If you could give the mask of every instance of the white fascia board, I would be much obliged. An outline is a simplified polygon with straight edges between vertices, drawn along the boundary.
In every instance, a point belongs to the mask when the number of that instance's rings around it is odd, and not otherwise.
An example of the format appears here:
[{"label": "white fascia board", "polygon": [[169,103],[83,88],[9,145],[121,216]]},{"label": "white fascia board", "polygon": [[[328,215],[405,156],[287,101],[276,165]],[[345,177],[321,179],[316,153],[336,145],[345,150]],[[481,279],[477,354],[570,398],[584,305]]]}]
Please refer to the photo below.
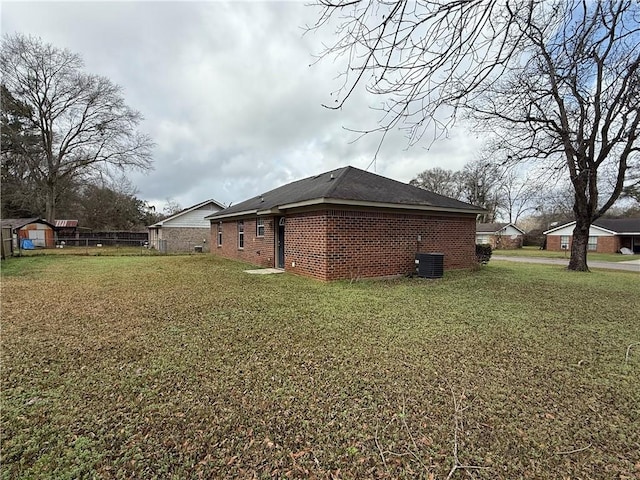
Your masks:
[{"label": "white fascia board", "polygon": [[277,214],[281,214],[284,212],[281,212],[279,208],[275,207],[270,209],[264,210],[259,210],[255,213],[259,216],[272,215]]},{"label": "white fascia board", "polygon": [[523,235],[524,235],[527,233],[521,229],[514,224],[512,223],[510,223],[501,229],[502,232],[503,230],[505,231],[510,227],[511,227],[517,230]]},{"label": "white fascia board", "polygon": [[339,205],[363,207],[386,208],[400,210],[408,210],[431,211],[455,213],[465,213],[478,214],[485,210],[439,207],[423,205],[400,204],[394,203],[372,202],[367,201],[349,200],[326,198],[323,197],[305,201],[282,205],[278,207],[281,210],[325,204],[330,205]]},{"label": "white fascia board", "polygon": [[166,229],[175,229],[194,228],[209,229],[210,225],[209,224],[205,225],[195,224],[186,224],[176,225],[170,224],[168,225],[164,225],[163,228]]},{"label": "white fascia board", "polygon": [[210,203],[214,203],[215,204],[222,209],[226,208],[214,199],[210,199],[205,201],[187,208],[171,216],[166,218],[154,225],[161,227],[166,222],[167,222],[191,212],[204,206]]},{"label": "white fascia board", "polygon": [[220,215],[214,214],[217,216],[213,217],[212,215],[204,218],[211,220],[209,221],[213,222],[224,219],[242,216],[253,215],[257,214],[257,209],[252,209],[254,210],[249,210]]},{"label": "white fascia board", "polygon": [[603,231],[612,235],[617,235],[620,233],[605,228],[597,225],[593,225],[593,224],[589,227],[592,228],[597,229]]},{"label": "white fascia board", "polygon": [[[554,228],[543,232],[544,235],[552,234],[557,231],[574,226],[577,222],[575,221],[562,225],[558,226]],[[607,233],[611,235],[619,235],[623,233],[613,231],[597,225],[591,223],[590,230],[593,229],[601,231]]]},{"label": "white fascia board", "polygon": [[549,230],[543,232],[544,235],[546,235],[558,230],[563,229],[570,226],[575,225],[576,222],[574,221],[561,225],[557,226]]}]

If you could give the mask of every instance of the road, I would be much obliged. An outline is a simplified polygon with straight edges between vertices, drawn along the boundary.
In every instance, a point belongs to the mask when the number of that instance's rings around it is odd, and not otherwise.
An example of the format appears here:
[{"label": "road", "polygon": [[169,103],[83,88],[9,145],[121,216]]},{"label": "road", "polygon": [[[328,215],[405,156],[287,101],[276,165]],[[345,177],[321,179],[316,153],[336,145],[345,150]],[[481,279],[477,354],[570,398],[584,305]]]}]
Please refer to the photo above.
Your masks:
[{"label": "road", "polygon": [[[529,257],[510,256],[492,255],[491,259],[495,260],[528,263],[534,263],[560,265],[568,266],[569,259],[555,258]],[[589,268],[608,269],[630,271],[640,273],[640,259],[621,262],[587,261]]]}]

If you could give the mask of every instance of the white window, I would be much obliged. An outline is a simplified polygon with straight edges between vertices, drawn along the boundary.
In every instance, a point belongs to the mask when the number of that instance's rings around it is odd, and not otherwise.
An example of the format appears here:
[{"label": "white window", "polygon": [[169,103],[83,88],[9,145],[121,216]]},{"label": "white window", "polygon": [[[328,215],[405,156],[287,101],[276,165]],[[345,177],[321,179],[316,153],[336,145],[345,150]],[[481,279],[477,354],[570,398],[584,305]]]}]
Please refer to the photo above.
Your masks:
[{"label": "white window", "polygon": [[560,243],[561,249],[566,250],[568,250],[569,246],[569,236],[567,235],[562,235],[560,241]]},{"label": "white window", "polygon": [[588,240],[588,250],[591,251],[596,251],[597,249],[597,237],[595,236],[590,236]]},{"label": "white window", "polygon": [[259,237],[264,237],[265,232],[264,219],[262,218],[258,218],[256,222],[256,236]]},{"label": "white window", "polygon": [[480,236],[476,236],[476,244],[489,244],[489,236],[487,235],[478,235]]},{"label": "white window", "polygon": [[242,221],[238,221],[238,249],[243,249],[244,247],[244,222]]},{"label": "white window", "polygon": [[217,235],[217,244],[218,246],[222,246],[222,222],[219,222],[218,226]]}]

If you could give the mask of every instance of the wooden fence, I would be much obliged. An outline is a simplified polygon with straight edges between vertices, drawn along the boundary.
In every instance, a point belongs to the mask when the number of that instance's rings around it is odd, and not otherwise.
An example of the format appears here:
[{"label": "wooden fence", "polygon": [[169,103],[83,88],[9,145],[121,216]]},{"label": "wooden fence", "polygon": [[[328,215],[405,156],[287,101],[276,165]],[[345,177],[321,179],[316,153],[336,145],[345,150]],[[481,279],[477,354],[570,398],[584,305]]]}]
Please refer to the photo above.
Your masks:
[{"label": "wooden fence", "polygon": [[56,245],[77,246],[81,247],[101,245],[106,246],[140,246],[148,243],[148,232],[108,231],[100,232],[96,231],[89,232],[80,232],[69,235],[56,235]]},{"label": "wooden fence", "polygon": [[11,256],[13,253],[13,242],[11,230],[11,227],[2,227],[0,235],[1,251],[1,259],[5,259],[7,256]]}]

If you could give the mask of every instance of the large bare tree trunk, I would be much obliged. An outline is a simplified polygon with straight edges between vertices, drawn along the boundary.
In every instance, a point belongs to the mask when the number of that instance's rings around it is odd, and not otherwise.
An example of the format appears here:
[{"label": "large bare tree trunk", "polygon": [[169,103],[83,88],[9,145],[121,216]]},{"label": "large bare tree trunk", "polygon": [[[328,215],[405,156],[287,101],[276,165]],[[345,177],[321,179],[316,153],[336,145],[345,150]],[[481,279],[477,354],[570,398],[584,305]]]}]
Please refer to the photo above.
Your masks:
[{"label": "large bare tree trunk", "polygon": [[52,192],[47,192],[46,203],[45,220],[50,223],[55,224],[55,201],[51,193]]},{"label": "large bare tree trunk", "polygon": [[362,135],[374,132],[385,134],[398,126],[407,131],[410,146],[417,143],[433,126],[436,132],[456,121],[456,111],[464,111],[475,123],[476,135],[490,134],[494,153],[489,157],[495,165],[538,164],[544,172],[565,176],[575,186],[575,227],[570,270],[587,271],[587,253],[590,224],[612,207],[629,181],[628,174],[640,167],[640,93],[638,78],[640,71],[640,1],[634,0],[583,1],[577,0],[521,0],[507,1],[481,0],[432,0],[424,2],[373,0],[366,2],[351,0],[316,0],[324,9],[315,28],[327,26],[337,19],[336,40],[322,54],[347,60],[348,65],[342,72],[343,81],[330,108],[339,111],[359,85],[382,98],[380,125],[359,131]]},{"label": "large bare tree trunk", "polygon": [[[24,124],[19,123],[13,128],[3,128],[3,140],[7,137],[17,145],[18,157],[25,166],[27,175],[35,181],[45,199],[46,221],[54,222],[56,213],[56,207],[68,192],[72,181],[85,185],[99,179],[99,175],[130,168],[144,170],[151,168],[153,142],[149,136],[138,131],[137,126],[142,120],[142,115],[125,104],[121,88],[105,77],[84,73],[83,59],[67,50],[59,49],[35,37],[17,34],[3,37],[0,46],[0,72],[2,76],[2,86],[10,98],[26,112]],[[25,133],[29,133],[30,142],[25,141]]]},{"label": "large bare tree trunk", "polygon": [[45,220],[50,223],[55,224],[56,209],[57,193],[57,188],[56,184],[48,181],[44,187],[45,193]]},{"label": "large bare tree trunk", "polygon": [[576,216],[576,224],[573,233],[573,239],[571,247],[571,256],[568,268],[569,270],[578,271],[589,271],[587,263],[587,253],[590,225],[590,221],[584,217]]}]

